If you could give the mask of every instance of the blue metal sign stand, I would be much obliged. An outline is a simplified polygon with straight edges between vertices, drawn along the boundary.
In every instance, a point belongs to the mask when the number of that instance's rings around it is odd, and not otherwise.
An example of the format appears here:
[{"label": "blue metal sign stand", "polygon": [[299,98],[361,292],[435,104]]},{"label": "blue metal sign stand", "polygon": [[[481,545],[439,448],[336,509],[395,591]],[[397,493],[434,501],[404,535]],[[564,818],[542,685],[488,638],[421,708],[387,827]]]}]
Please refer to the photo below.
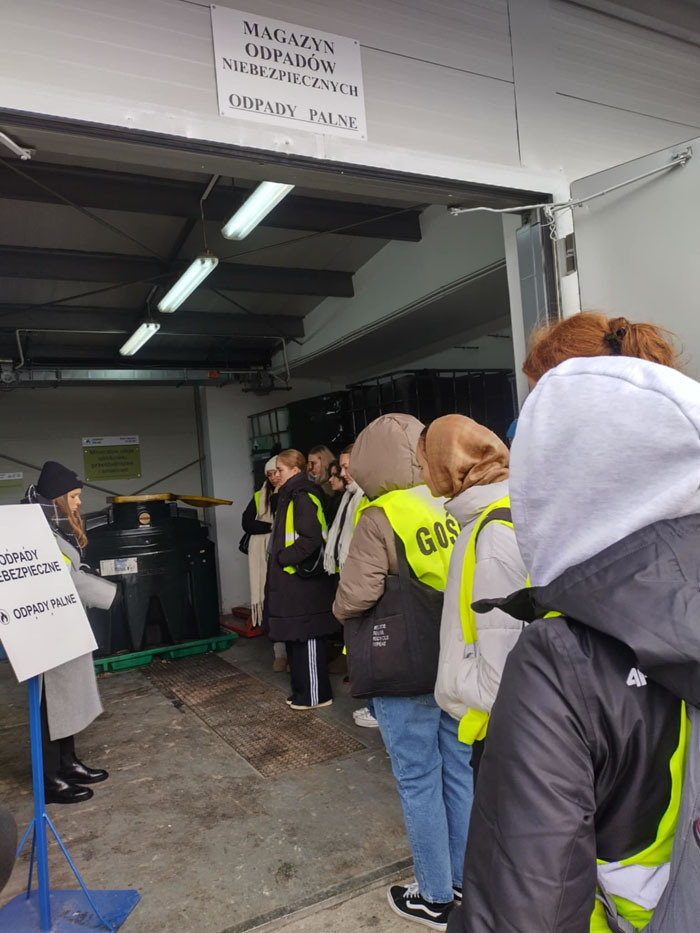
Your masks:
[{"label": "blue metal sign stand", "polygon": [[[141,898],[136,890],[88,890],[57,831],[46,811],[44,791],[39,677],[32,677],[28,682],[30,727],[34,800],[34,816],[17,851],[19,856],[32,830],[32,845],[27,892],[16,896],[0,911],[0,929],[21,933],[62,933],[79,929],[116,931],[122,925]],[[81,890],[51,890],[49,883],[47,825],[53,834],[76,877]],[[35,891],[31,888],[35,856],[36,858],[38,886]]]}]

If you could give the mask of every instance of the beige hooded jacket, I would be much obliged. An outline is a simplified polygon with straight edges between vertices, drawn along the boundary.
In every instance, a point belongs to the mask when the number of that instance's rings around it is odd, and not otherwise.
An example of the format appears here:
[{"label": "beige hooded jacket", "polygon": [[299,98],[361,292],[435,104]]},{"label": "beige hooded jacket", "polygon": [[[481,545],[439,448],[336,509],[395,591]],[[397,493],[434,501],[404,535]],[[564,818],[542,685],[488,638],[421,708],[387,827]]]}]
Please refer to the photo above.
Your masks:
[{"label": "beige hooded jacket", "polygon": [[[354,479],[371,500],[393,490],[411,488],[420,484],[420,471],[415,455],[418,439],[423,429],[422,423],[412,416],[404,414],[388,414],[376,419],[360,433],[351,453],[349,469]],[[398,574],[398,568],[394,533],[382,509],[368,507],[363,512],[358,522],[342,572],[333,608],[334,616],[341,621],[359,616],[373,607],[383,594],[387,574]]]}]

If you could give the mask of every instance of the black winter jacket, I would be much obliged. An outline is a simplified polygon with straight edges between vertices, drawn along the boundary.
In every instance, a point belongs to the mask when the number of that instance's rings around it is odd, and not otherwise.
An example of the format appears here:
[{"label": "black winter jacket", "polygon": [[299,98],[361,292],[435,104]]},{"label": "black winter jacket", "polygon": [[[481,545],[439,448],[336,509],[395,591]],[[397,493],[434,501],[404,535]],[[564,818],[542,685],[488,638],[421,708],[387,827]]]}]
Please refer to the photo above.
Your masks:
[{"label": "black winter jacket", "polygon": [[670,800],[669,760],[678,744],[683,699],[700,707],[700,515],[650,525],[567,572],[545,587],[534,588],[495,602],[518,618],[530,620],[553,608],[565,614],[560,618],[540,619],[527,627],[508,659],[489,726],[472,815],[465,862],[463,906],[451,915],[448,933],[587,933],[594,905],[597,857],[611,862],[635,854],[651,843]]},{"label": "black winter jacket", "polygon": [[[316,507],[309,497],[311,493],[322,501],[323,495],[318,486],[303,473],[291,477],[279,490],[277,509],[270,542],[268,570],[266,583],[264,629],[272,640],[279,641],[306,640],[336,631],[340,627],[331,612],[335,587],[333,580],[325,573],[312,578],[303,578],[296,574],[287,574],[283,566],[298,564],[315,552],[324,541]],[[285,548],[285,527],[287,508],[294,501],[294,524],[298,536],[295,543]]]}]

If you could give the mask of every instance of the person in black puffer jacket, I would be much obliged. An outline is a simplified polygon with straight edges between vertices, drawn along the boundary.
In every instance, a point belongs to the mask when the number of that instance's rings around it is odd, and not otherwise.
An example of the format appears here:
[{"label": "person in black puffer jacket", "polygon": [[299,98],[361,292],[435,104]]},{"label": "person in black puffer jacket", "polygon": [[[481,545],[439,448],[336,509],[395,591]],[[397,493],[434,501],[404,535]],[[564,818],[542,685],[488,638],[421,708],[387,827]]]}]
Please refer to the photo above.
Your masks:
[{"label": "person in black puffer jacket", "polygon": [[[470,823],[463,878],[463,906],[450,915],[448,933],[608,933],[612,930],[642,930],[653,919],[653,930],[697,930],[697,917],[680,916],[695,900],[692,890],[676,901],[671,927],[660,903],[669,878],[674,836],[694,838],[695,817],[682,818],[680,803],[691,733],[687,709],[700,707],[700,629],[698,625],[700,565],[700,384],[669,367],[623,355],[566,359],[542,377],[522,408],[510,460],[510,500],[516,536],[531,586],[505,598],[475,603],[476,612],[497,607],[528,623],[508,658],[492,713]],[[622,920],[607,922],[616,911]]]},{"label": "person in black puffer jacket", "polygon": [[[298,450],[288,449],[277,455],[277,467],[281,482],[278,495],[278,503],[269,546],[269,561],[265,592],[263,628],[272,640],[286,642],[291,675],[291,695],[287,701],[292,709],[303,710],[332,705],[332,692],[327,670],[324,636],[337,631],[339,626],[331,611],[334,594],[334,582],[323,570],[323,560],[319,553],[324,544],[327,526],[323,508],[323,492],[306,474],[306,460]],[[307,577],[300,574],[296,568],[316,563],[321,571],[318,575]]]}]

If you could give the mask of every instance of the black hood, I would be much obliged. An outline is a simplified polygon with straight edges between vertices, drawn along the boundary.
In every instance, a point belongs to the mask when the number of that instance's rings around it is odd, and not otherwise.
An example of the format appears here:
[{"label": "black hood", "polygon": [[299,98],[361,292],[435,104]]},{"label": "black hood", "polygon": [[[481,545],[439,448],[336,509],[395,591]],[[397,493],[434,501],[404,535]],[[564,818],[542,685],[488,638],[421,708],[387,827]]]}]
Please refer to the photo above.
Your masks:
[{"label": "black hood", "polygon": [[567,570],[548,585],[520,591],[504,599],[479,601],[474,607],[476,611],[486,611],[496,605],[518,618],[531,622],[553,610],[624,643],[634,652],[640,671],[679,698],[700,707],[700,514],[657,522],[637,531],[586,561]]},{"label": "black hood", "polygon": [[314,495],[319,496],[320,487],[315,481],[311,479],[307,473],[301,472],[290,477],[278,490],[279,498],[290,498],[294,492],[302,490]]}]

